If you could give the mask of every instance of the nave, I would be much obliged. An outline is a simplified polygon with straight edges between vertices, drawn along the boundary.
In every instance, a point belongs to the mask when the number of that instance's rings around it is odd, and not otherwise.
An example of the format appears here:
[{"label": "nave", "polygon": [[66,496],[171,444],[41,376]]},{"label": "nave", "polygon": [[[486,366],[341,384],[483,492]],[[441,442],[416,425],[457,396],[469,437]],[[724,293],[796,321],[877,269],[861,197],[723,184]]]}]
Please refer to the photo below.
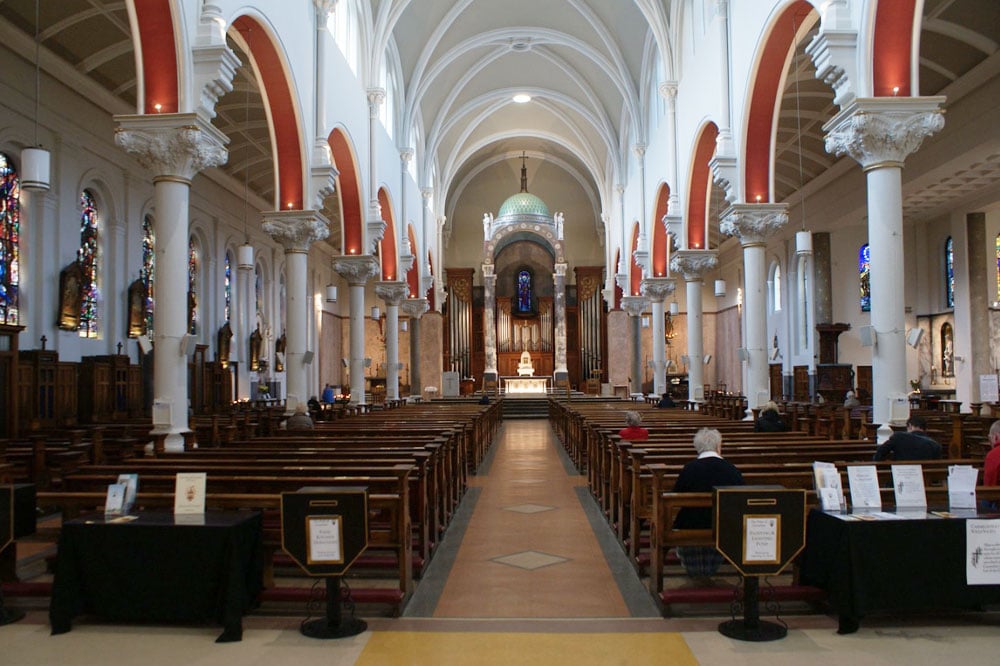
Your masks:
[{"label": "nave", "polygon": [[72,632],[51,638],[45,609],[32,610],[22,622],[0,628],[0,652],[5,666],[96,665],[143,662],[147,666],[176,663],[253,666],[282,664],[338,666],[427,665],[441,666],[659,664],[682,666],[689,664],[887,664],[994,663],[997,619],[989,615],[914,619],[872,618],[857,634],[839,636],[835,617],[820,615],[786,615],[789,637],[774,643],[743,643],[720,636],[715,627],[729,615],[691,615],[663,619],[586,490],[585,477],[577,474],[546,420],[506,420],[477,476],[472,480],[455,518],[402,618],[375,617],[359,612],[371,630],[353,638],[327,642],[303,637],[297,629],[302,616],[293,611],[278,615],[265,608],[245,617],[242,643],[214,644],[217,627],[110,625],[91,619],[76,624]]}]

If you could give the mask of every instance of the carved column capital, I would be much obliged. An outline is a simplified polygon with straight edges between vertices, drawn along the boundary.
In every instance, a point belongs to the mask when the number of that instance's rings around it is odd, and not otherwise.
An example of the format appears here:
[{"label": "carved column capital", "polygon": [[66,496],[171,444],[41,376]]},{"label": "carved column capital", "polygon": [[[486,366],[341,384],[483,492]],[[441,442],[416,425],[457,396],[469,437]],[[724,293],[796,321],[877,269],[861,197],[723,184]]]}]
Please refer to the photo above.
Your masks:
[{"label": "carved column capital", "polygon": [[142,165],[153,173],[154,179],[173,178],[189,182],[197,173],[207,168],[223,165],[229,157],[225,147],[229,139],[200,115],[192,113],[182,114],[138,115],[114,116],[118,126],[115,131],[115,141],[118,146],[135,157]]},{"label": "carved column capital", "polygon": [[333,270],[347,281],[352,286],[363,286],[371,279],[379,274],[380,268],[378,260],[370,255],[344,255],[334,259],[332,263]]},{"label": "carved column capital", "polygon": [[409,296],[409,291],[407,283],[402,281],[381,281],[375,283],[375,294],[384,301],[389,306],[398,306]]},{"label": "carved column capital", "polygon": [[366,91],[369,108],[372,113],[377,115],[378,111],[377,110],[380,105],[384,102],[386,95],[385,89],[379,88],[371,88]]},{"label": "carved column capital", "polygon": [[659,84],[657,89],[659,94],[672,106],[675,102],[679,87],[677,81],[664,81]]},{"label": "carved column capital", "polygon": [[650,302],[661,302],[674,293],[676,286],[676,281],[671,278],[659,277],[661,278],[647,278],[643,280],[640,287],[642,295],[648,298]]},{"label": "carved column capital", "polygon": [[739,238],[743,246],[761,245],[770,237],[782,229],[788,222],[787,204],[769,204],[735,204],[729,207],[721,216],[722,222],[720,226],[721,233]]},{"label": "carved column capital", "polygon": [[310,210],[300,210],[296,211],[278,211],[263,213],[262,230],[284,247],[286,253],[307,253],[310,245],[315,241],[324,239],[329,236],[329,224],[326,218],[318,211]]},{"label": "carved column capital", "polygon": [[681,250],[674,253],[671,260],[671,271],[681,275],[688,281],[701,280],[707,274],[717,268],[718,264],[717,250]]},{"label": "carved column capital", "polygon": [[334,12],[339,1],[340,0],[313,0],[315,10],[318,21],[318,26],[322,26],[322,29],[325,29],[325,24],[330,15]]},{"label": "carved column capital", "polygon": [[568,263],[558,262],[554,264],[555,273],[553,274],[558,277],[565,277],[568,267]]},{"label": "carved column capital", "polygon": [[824,125],[826,151],[837,156],[846,154],[860,163],[865,170],[886,166],[902,167],[906,158],[918,149],[925,138],[941,130],[944,125],[943,109],[944,97],[924,97],[920,98],[857,98]]},{"label": "carved column capital", "polygon": [[429,311],[429,304],[426,298],[406,298],[400,305],[402,312],[410,318],[418,319],[425,313]]},{"label": "carved column capital", "polygon": [[415,149],[412,147],[404,147],[399,150],[400,157],[401,161],[404,165],[408,164],[413,158],[415,154]]},{"label": "carved column capital", "polygon": [[481,265],[484,278],[496,278],[495,271],[495,266],[491,263],[485,263]]},{"label": "carved column capital", "polygon": [[622,306],[623,308],[629,316],[636,317],[640,316],[646,308],[648,304],[648,299],[643,296],[623,296],[621,300]]}]

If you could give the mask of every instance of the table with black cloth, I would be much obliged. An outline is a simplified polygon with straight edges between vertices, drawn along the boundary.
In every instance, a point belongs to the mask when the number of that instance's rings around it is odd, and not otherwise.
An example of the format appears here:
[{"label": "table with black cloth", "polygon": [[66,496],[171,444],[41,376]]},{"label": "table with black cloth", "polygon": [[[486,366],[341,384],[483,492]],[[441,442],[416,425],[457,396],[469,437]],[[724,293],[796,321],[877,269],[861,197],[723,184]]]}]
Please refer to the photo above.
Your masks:
[{"label": "table with black cloth", "polygon": [[839,633],[851,633],[857,630],[861,619],[871,612],[903,610],[963,609],[981,609],[983,605],[1000,603],[1000,585],[966,585],[966,520],[962,518],[942,518],[931,516],[924,519],[848,520],[814,509],[808,515],[806,545],[800,573],[800,583],[821,587],[828,592],[831,604],[839,615]]},{"label": "table with black cloth", "polygon": [[169,513],[143,513],[131,522],[115,522],[101,514],[64,522],[60,535],[50,609],[50,622],[53,635],[70,631],[73,617],[88,612],[109,621],[190,622],[221,624],[225,629],[216,642],[240,641],[242,637],[242,616],[253,606],[262,587],[262,520],[260,512],[211,512],[203,515],[176,517]]}]

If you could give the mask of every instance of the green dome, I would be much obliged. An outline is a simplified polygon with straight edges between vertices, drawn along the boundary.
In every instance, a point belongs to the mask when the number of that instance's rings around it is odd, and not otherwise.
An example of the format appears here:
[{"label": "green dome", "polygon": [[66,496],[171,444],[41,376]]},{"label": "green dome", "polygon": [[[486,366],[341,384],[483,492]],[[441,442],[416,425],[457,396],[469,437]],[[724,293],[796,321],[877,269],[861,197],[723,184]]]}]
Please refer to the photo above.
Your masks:
[{"label": "green dome", "polygon": [[508,198],[502,205],[499,210],[498,218],[506,218],[524,215],[537,215],[550,217],[549,209],[545,203],[538,197],[532,194],[525,192],[521,192]]}]

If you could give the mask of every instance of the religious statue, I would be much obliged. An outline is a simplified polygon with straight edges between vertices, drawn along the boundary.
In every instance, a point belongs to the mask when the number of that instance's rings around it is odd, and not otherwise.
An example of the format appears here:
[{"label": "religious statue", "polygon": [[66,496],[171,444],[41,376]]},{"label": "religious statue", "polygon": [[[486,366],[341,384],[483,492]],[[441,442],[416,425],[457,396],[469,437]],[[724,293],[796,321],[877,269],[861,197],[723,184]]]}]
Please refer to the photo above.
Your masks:
[{"label": "religious statue", "polygon": [[484,240],[488,241],[492,239],[492,224],[494,219],[492,213],[486,213],[483,217]]},{"label": "religious statue", "polygon": [[260,371],[260,359],[262,348],[263,337],[258,324],[256,328],[250,336],[249,344],[250,350],[250,371]]},{"label": "religious statue", "polygon": [[146,319],[145,315],[146,287],[141,279],[137,279],[128,287],[128,338],[135,338],[146,333]]},{"label": "religious statue", "polygon": [[554,219],[556,230],[556,236],[559,241],[564,239],[563,231],[564,223],[564,216],[562,212],[558,212],[554,214]]},{"label": "religious statue", "polygon": [[82,298],[82,271],[78,262],[74,261],[60,272],[59,287],[60,300],[57,326],[62,330],[74,331],[79,329],[80,325]]}]

